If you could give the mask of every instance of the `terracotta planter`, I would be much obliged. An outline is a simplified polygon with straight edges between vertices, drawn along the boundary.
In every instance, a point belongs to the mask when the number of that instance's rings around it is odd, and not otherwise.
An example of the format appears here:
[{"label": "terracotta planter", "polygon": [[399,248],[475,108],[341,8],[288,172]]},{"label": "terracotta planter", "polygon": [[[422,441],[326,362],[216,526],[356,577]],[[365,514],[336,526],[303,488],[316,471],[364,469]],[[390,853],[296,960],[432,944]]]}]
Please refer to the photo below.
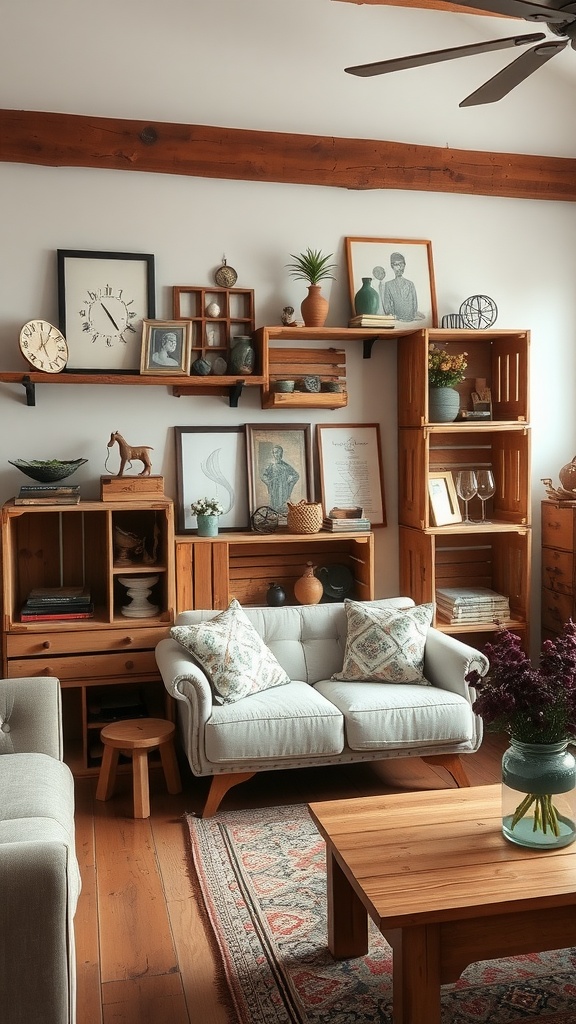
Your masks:
[{"label": "terracotta planter", "polygon": [[310,285],[308,288],[308,294],[301,304],[301,313],[305,326],[312,327],[323,327],[327,318],[329,306],[328,300],[321,295],[321,285]]},{"label": "terracotta planter", "polygon": [[313,604],[317,604],[323,596],[324,590],[322,582],[314,575],[314,566],[312,562],[308,562],[307,567],[303,575],[294,583],[294,594],[298,602],[303,605]]}]

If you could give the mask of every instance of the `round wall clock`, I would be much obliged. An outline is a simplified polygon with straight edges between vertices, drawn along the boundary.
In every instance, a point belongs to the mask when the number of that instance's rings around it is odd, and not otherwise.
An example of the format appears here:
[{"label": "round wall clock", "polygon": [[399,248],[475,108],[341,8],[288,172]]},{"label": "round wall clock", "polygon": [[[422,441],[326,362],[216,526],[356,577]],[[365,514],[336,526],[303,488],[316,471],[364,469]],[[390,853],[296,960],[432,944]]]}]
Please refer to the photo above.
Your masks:
[{"label": "round wall clock", "polygon": [[68,347],[65,339],[60,330],[45,320],[35,319],[26,323],[21,329],[19,339],[19,345],[21,353],[34,369],[49,373],[60,373],[66,365],[68,358]]},{"label": "round wall clock", "polygon": [[238,275],[235,269],[227,265],[226,258],[223,256],[223,263],[215,272],[215,282],[219,287],[230,288],[234,287],[238,277]]}]

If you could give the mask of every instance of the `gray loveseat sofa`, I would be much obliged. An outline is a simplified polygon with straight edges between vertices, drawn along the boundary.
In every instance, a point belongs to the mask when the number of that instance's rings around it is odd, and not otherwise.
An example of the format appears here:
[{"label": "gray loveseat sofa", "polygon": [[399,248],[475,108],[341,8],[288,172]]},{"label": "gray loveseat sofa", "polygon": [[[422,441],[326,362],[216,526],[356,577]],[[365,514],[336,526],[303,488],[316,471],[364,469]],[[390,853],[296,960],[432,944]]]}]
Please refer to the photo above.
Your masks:
[{"label": "gray loveseat sofa", "polygon": [[[472,711],[473,696],[464,676],[474,667],[483,675],[489,664],[482,653],[431,627],[425,638],[424,673],[429,685],[333,680],[330,676],[342,670],[349,621],[343,603],[308,606],[243,609],[254,627],[292,681],[227,704],[216,704],[208,678],[190,653],[173,638],[161,640],[156,649],[156,659],[167,690],[176,700],[180,739],[194,776],[214,776],[202,813],[205,818],[215,813],[229,788],[261,771],[414,756],[441,763],[460,786],[469,784],[459,756],[476,751],[482,740],[482,722]],[[177,625],[195,624],[219,614],[212,609],[181,612]],[[415,607],[408,597],[367,603],[383,608],[406,609]]]},{"label": "gray loveseat sofa", "polygon": [[75,1020],[75,964],[73,920],[80,888],[74,833],[74,793],[72,773],[62,760],[62,729],[60,685],[54,677],[0,679],[0,1018],[3,1024],[72,1024]]}]

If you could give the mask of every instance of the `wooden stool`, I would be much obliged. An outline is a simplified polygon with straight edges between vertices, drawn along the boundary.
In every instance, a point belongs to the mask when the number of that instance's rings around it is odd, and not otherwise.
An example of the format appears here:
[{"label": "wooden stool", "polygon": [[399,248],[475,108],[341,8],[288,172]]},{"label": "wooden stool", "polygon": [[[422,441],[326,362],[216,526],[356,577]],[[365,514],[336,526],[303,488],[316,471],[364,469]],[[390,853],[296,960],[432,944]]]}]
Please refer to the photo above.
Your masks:
[{"label": "wooden stool", "polygon": [[108,800],[113,794],[120,752],[132,757],[134,813],[134,818],[147,818],[150,814],[148,766],[148,753],[156,749],[159,750],[168,792],[174,794],[181,792],[181,781],[174,746],[175,725],[169,721],[152,718],[144,718],[116,722],[103,727],[100,734],[104,749],[96,792],[96,799],[104,801]]}]

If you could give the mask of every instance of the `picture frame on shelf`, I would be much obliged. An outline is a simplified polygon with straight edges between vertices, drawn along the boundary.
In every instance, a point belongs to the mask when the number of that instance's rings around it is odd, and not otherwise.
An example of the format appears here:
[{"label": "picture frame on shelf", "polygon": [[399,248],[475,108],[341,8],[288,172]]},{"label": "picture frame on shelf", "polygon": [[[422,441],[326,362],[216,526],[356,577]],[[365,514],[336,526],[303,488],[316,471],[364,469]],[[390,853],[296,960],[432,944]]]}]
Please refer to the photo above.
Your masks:
[{"label": "picture frame on shelf", "polygon": [[335,507],[343,508],[362,507],[364,516],[370,521],[372,527],[383,527],[387,525],[386,519],[385,496],[379,424],[317,424],[316,435],[320,476],[321,498],[325,517]]},{"label": "picture frame on shelf", "polygon": [[277,513],[280,526],[287,524],[288,502],[295,504],[302,500],[312,501],[313,483],[311,428],[310,423],[291,423],[266,426],[259,424],[246,424],[246,443],[250,513],[263,506],[271,508]]},{"label": "picture frame on shelf", "polygon": [[173,320],[165,321],[144,319],[142,334],[140,374],[151,375],[189,375],[192,339],[192,321]]},{"label": "picture frame on shelf", "polygon": [[203,497],[213,497],[218,499],[224,508],[224,512],[219,518],[219,531],[246,530],[249,523],[247,478],[246,473],[246,438],[244,426],[175,426],[177,501],[176,511],[177,529],[180,534],[196,533],[196,518],[190,510],[191,504]]},{"label": "picture frame on shelf", "polygon": [[370,286],[379,298],[375,315],[395,315],[399,327],[437,327],[438,323],[432,250],[432,242],[427,240],[396,238],[345,237],[350,301],[352,316],[356,315],[355,297],[363,285],[363,279],[370,278]]},{"label": "picture frame on shelf", "polygon": [[428,477],[428,487],[432,525],[437,526],[449,525],[462,522],[462,515],[459,504],[452,473],[448,472],[429,472]]},{"label": "picture frame on shelf", "polygon": [[140,366],[143,320],[155,317],[155,262],[153,254],[80,250],[57,249],[57,262],[59,327],[68,344],[69,356],[65,372],[104,374],[138,374]]}]

